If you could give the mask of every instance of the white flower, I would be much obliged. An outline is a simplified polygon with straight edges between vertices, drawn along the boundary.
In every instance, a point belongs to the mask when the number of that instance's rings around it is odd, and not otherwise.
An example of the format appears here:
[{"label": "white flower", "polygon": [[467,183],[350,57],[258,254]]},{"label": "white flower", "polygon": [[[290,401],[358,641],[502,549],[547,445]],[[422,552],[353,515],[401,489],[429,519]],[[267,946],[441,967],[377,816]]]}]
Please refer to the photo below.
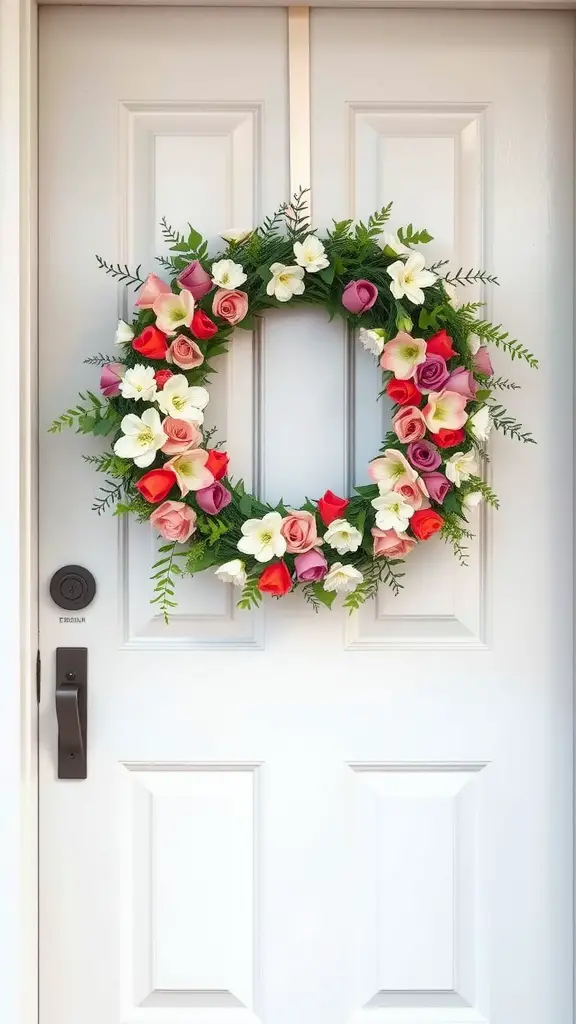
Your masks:
[{"label": "white flower", "polygon": [[264,515],[262,519],[249,519],[243,523],[241,529],[243,536],[237,544],[238,549],[244,553],[253,555],[258,562],[266,562],[275,557],[280,557],[286,552],[286,541],[281,532],[282,518],[279,512],[274,511]]},{"label": "white flower", "polygon": [[473,356],[478,352],[481,345],[480,339],[477,335],[473,334],[469,334],[467,338],[467,344],[470,352]]},{"label": "white flower", "polygon": [[357,550],[362,542],[362,535],[359,530],[344,519],[335,519],[328,527],[324,535],[324,539],[327,544],[334,549],[341,555],[349,552],[353,552]]},{"label": "white flower", "polygon": [[359,328],[358,338],[362,346],[374,356],[379,357],[382,353],[386,337],[386,332],[382,329],[373,329]]},{"label": "white flower", "polygon": [[125,345],[132,341],[134,337],[134,333],[132,329],[124,320],[119,319],[115,337],[115,345]]},{"label": "white flower", "polygon": [[221,232],[221,236],[224,240],[234,244],[239,244],[246,239],[253,233],[253,229],[235,229],[234,228]]},{"label": "white flower", "polygon": [[368,471],[370,478],[377,483],[381,493],[387,493],[393,490],[398,484],[415,482],[418,478],[418,474],[398,449],[386,449],[382,456],[375,459],[369,464]]},{"label": "white flower", "polygon": [[487,440],[493,425],[488,406],[483,406],[469,418],[469,427],[474,438],[479,441],[483,441]]},{"label": "white flower", "polygon": [[478,472],[478,464],[474,450],[465,453],[461,452],[457,452],[446,461],[445,468],[445,475],[456,487],[460,486],[462,482],[467,480]]},{"label": "white flower", "polygon": [[132,413],[123,418],[120,425],[124,435],[117,440],[114,445],[114,452],[122,458],[132,458],[136,466],[143,468],[149,465],[154,461],[157,452],[166,441],[166,436],[163,430],[159,414],[155,409],[149,408],[144,411],[141,418]]},{"label": "white flower", "polygon": [[327,591],[335,591],[338,593],[346,593],[354,591],[363,580],[363,574],[353,566],[336,562],[331,567],[325,577],[323,583],[323,589]]},{"label": "white flower", "polygon": [[409,524],[409,520],[415,511],[414,507],[404,500],[400,493],[393,491],[389,491],[372,500],[371,504],[376,510],[376,525],[379,529],[386,530],[392,529],[399,533],[405,532]]},{"label": "white flower", "polygon": [[186,289],[182,289],[179,294],[167,293],[160,294],[156,299],[152,307],[155,314],[157,327],[166,334],[173,334],[181,325],[189,328],[194,314],[195,302],[193,295]]},{"label": "white flower", "polygon": [[220,581],[233,584],[235,586],[242,587],[246,584],[247,576],[245,570],[245,563],[240,559],[232,559],[215,570],[215,574]]},{"label": "white flower", "polygon": [[454,308],[458,308],[460,304],[459,300],[456,286],[449,282],[444,279],[442,283],[446,293],[448,297],[449,304]]},{"label": "white flower", "polygon": [[208,404],[209,398],[207,390],[202,387],[189,386],[186,377],[182,374],[176,374],[167,381],[163,388],[156,396],[156,400],[162,412],[169,416],[186,420],[200,425],[203,421],[203,411]]},{"label": "white flower", "polygon": [[465,508],[471,510],[475,509],[479,505],[483,498],[482,492],[478,490],[467,492],[467,494],[464,497],[462,503]]},{"label": "white flower", "polygon": [[279,263],[273,263],[270,268],[272,273],[272,277],[267,285],[267,294],[275,296],[279,301],[284,302],[289,301],[293,295],[299,295],[303,293],[305,288],[303,279],[305,273],[303,268],[298,266],[289,266]]},{"label": "white flower", "polygon": [[320,240],[310,233],[302,242],[294,242],[293,249],[297,264],[302,267],[309,273],[315,273],[329,266],[329,261],[326,255],[324,246]]},{"label": "white flower", "polygon": [[154,377],[154,371],[153,367],[138,364],[127,370],[120,382],[119,388],[123,397],[129,399],[148,401],[153,401],[156,395],[157,387]]},{"label": "white flower", "polygon": [[405,296],[416,305],[424,304],[425,297],[422,289],[431,285],[436,281],[436,275],[430,271],[424,269],[425,259],[421,253],[414,253],[404,262],[400,260],[388,266],[387,271],[392,280],[390,288],[394,297],[399,299]]},{"label": "white flower", "polygon": [[228,259],[224,259],[214,263],[211,268],[212,272],[212,278],[215,285],[225,290],[233,290],[237,288],[247,280],[247,276],[244,271],[242,265]]},{"label": "white flower", "polygon": [[174,473],[183,498],[191,491],[196,491],[209,486],[214,482],[214,476],[206,467],[208,456],[206,449],[196,448],[177,454],[165,464],[165,469],[171,469]]},{"label": "white flower", "polygon": [[393,251],[397,256],[410,254],[410,248],[401,242],[397,233],[384,232],[380,237],[380,244],[383,249],[387,247]]}]

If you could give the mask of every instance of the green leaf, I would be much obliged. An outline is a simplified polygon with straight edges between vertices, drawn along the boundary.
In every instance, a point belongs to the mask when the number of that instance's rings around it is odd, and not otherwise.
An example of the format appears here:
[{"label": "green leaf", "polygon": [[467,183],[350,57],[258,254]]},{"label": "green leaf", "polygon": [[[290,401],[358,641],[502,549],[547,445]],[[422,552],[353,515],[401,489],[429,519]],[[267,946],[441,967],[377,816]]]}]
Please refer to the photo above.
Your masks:
[{"label": "green leaf", "polygon": [[187,241],[187,245],[188,249],[193,251],[197,250],[203,241],[202,235],[189,224],[190,231],[188,237]]},{"label": "green leaf", "polygon": [[326,591],[323,586],[322,582],[317,582],[311,588],[317,600],[328,608],[330,609],[337,595],[335,591]]},{"label": "green leaf", "polygon": [[317,276],[324,282],[329,285],[334,281],[335,273],[335,268],[333,264],[319,271]]},{"label": "green leaf", "polygon": [[258,267],[256,272],[261,279],[266,282],[270,280],[272,275],[269,264],[263,264]]},{"label": "green leaf", "polygon": [[242,515],[246,518],[250,518],[252,510],[252,495],[244,493],[239,502],[239,509]]}]

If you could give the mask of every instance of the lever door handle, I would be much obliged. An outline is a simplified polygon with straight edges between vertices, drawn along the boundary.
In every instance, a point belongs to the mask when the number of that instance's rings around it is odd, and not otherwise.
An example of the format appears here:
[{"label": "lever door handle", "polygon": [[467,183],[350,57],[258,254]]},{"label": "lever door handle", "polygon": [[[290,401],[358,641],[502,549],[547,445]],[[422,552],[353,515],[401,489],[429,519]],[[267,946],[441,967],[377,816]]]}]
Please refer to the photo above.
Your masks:
[{"label": "lever door handle", "polygon": [[56,652],[56,687],[55,696],[58,727],[58,779],[87,779],[87,648],[58,648]]}]

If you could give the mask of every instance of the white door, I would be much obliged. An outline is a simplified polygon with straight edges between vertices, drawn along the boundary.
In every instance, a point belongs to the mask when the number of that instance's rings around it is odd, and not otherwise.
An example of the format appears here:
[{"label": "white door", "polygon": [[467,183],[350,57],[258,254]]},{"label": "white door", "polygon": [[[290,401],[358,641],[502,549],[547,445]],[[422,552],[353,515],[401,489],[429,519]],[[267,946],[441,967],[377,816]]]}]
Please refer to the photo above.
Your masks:
[{"label": "white door", "polygon": [[[317,9],[311,14],[312,178],[315,223],[364,214],[394,199],[396,227],[410,220],[434,234],[433,255],[497,272],[503,284],[488,296],[489,310],[542,358],[539,374],[516,364],[512,374],[523,386],[508,403],[538,437],[538,448],[493,438],[491,470],[503,507],[483,520],[469,569],[460,568],[439,539],[413,553],[401,598],[385,594],[350,620],[338,610],[316,616],[297,599],[269,603],[262,614],[238,613],[227,588],[204,578],[182,586],[180,608],[167,629],[150,611],[148,573],[154,539],[146,527],[118,528],[118,520],[90,512],[96,480],[80,454],[99,450],[94,438],[47,435],[46,428],[79,389],[96,386],[96,371],[81,360],[110,346],[125,297],[96,267],[94,253],[152,269],[162,215],[179,228],[189,220],[214,240],[222,228],[251,226],[288,195],[287,16],[283,9],[45,8],[41,10],[40,264],[41,590],[43,672],[41,717],[41,1024],[368,1024],[570,1024],[571,1010],[571,748],[570,599],[573,18],[568,14]],[[296,500],[363,480],[388,412],[375,402],[379,382],[372,363],[317,313],[270,315],[259,338],[237,337],[220,369],[210,409],[238,469],[268,497]],[[89,648],[88,780],[57,781],[53,651],[66,645]],[[47,583],[57,567],[84,564],[97,577],[97,600],[73,622],[49,600]]]}]

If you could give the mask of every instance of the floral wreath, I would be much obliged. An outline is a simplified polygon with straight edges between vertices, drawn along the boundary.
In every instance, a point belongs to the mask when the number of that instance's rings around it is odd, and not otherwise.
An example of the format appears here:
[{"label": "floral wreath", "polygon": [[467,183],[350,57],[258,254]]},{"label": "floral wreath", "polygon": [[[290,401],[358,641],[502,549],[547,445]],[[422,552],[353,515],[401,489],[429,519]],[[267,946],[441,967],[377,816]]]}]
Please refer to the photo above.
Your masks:
[{"label": "floral wreath", "polygon": [[[153,569],[154,602],[167,622],[178,576],[212,570],[220,580],[241,587],[239,608],[257,607],[264,593],[280,597],[298,588],[317,610],[344,593],[344,606],[351,611],[373,596],[383,581],[397,594],[401,585],[398,565],[418,545],[439,532],[465,565],[469,513],[482,499],[497,508],[497,497],[480,473],[490,427],[528,443],[534,440],[492,397],[494,390],[514,390],[519,386],[494,374],[488,342],[536,368],[536,358],[498,326],[479,318],[480,302],[457,304],[456,285],[499,282],[483,271],[447,273],[445,260],[426,267],[424,256],[412,247],[432,241],[428,232],[409,225],[392,236],[384,231],[392,203],[362,222],[339,221],[321,238],[307,221],[307,200],[303,189],[256,230],[223,232],[226,249],[211,260],[206,240],[193,228],[184,236],[162,221],[162,230],[173,256],[157,258],[171,281],[96,258],[101,269],[139,292],[132,321],[117,324],[118,359],[100,354],[85,361],[101,367],[100,397],[88,391],[49,428],[54,434],[66,427],[112,439],[111,451],[83,458],[108,477],[93,508],[99,513],[114,505],[116,515],[134,514],[140,522],[148,520],[164,541]],[[330,318],[343,317],[356,331],[359,342],[374,355],[383,373],[383,392],[394,402],[391,426],[367,471],[372,482],[341,498],[330,490],[298,509],[264,503],[229,474],[229,458],[210,430],[202,430],[213,358],[226,352],[236,328],[252,330],[257,316],[290,303],[323,306]]]}]

